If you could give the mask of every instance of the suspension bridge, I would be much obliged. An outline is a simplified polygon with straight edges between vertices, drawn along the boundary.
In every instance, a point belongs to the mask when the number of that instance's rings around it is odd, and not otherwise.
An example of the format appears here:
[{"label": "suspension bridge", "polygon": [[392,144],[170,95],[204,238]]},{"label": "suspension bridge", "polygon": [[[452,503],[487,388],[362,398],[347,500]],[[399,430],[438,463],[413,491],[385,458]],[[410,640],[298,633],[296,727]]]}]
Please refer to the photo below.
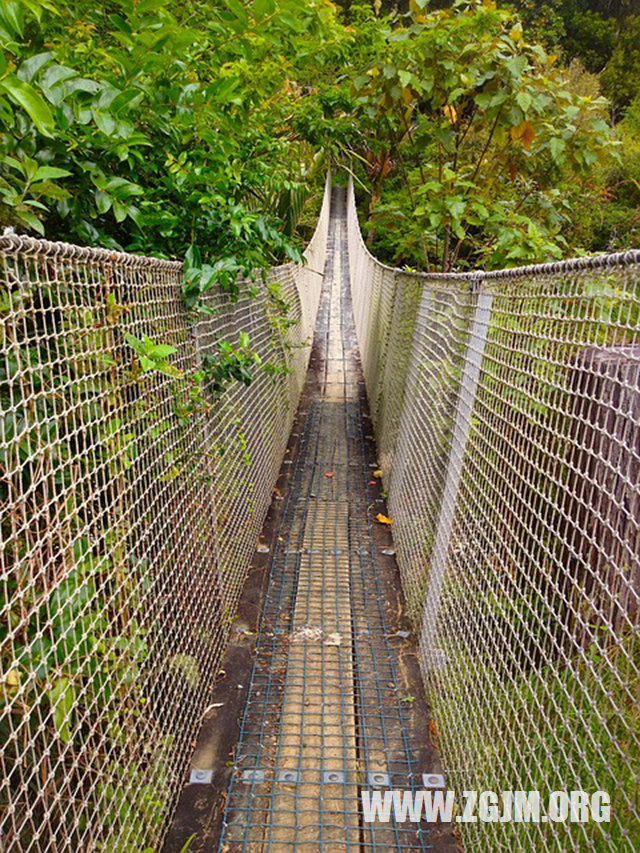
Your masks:
[{"label": "suspension bridge", "polygon": [[[5,851],[319,851],[631,851],[640,849],[638,792],[640,649],[640,251],[488,273],[414,273],[385,266],[370,255],[361,237],[352,187],[332,186],[328,176],[319,222],[302,264],[277,266],[255,296],[244,282],[238,301],[211,291],[195,320],[180,301],[181,264],[17,236],[0,236],[2,291],[2,640],[0,850]],[[367,821],[362,792],[467,790],[608,792],[610,821]],[[206,385],[205,358],[244,332],[268,369],[215,395]],[[286,325],[277,311],[282,298],[290,304]]]}]

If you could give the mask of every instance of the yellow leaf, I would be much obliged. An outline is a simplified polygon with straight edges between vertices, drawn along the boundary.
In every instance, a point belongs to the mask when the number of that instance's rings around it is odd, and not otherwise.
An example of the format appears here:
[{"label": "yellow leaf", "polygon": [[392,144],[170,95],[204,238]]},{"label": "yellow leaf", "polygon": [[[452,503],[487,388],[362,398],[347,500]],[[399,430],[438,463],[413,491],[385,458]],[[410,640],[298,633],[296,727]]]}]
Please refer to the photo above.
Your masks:
[{"label": "yellow leaf", "polygon": [[413,20],[417,23],[423,23],[427,20],[419,4],[414,0],[410,0],[409,5],[409,9],[412,14]]},{"label": "yellow leaf", "polygon": [[412,122],[413,114],[413,103],[409,104],[405,112],[405,120],[407,128],[407,133],[404,134],[402,141],[406,141],[409,137],[409,128]]},{"label": "yellow leaf", "polygon": [[512,127],[510,132],[513,141],[521,141],[526,150],[530,148],[536,134],[534,129],[530,122],[524,120],[520,125]]},{"label": "yellow leaf", "polygon": [[522,39],[523,35],[523,31],[521,23],[517,23],[511,30],[509,34],[513,41],[518,42]]},{"label": "yellow leaf", "polygon": [[373,477],[376,478],[382,478],[383,474],[383,471],[380,469],[378,469],[373,472]]},{"label": "yellow leaf", "polygon": [[19,672],[17,669],[13,669],[6,673],[3,679],[8,688],[18,688],[20,684]]},{"label": "yellow leaf", "polygon": [[455,124],[457,120],[457,112],[454,106],[450,105],[445,105],[444,109],[443,111],[445,115],[449,120],[451,124]]},{"label": "yellow leaf", "polygon": [[392,519],[380,513],[376,515],[376,519],[380,524],[387,525],[392,525]]},{"label": "yellow leaf", "polygon": [[535,131],[532,125],[527,122],[527,126],[522,136],[522,140],[523,146],[527,149],[529,149],[535,137]]}]

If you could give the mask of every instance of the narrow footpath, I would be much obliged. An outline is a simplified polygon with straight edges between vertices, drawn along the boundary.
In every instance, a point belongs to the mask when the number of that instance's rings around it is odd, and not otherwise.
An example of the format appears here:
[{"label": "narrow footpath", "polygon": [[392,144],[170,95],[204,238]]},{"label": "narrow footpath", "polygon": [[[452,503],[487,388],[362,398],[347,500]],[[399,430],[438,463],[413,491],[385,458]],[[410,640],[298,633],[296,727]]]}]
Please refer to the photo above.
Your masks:
[{"label": "narrow footpath", "polygon": [[[423,776],[441,773],[435,728],[430,724],[413,641],[403,616],[399,577],[389,530],[375,520],[378,513],[385,513],[381,481],[374,475],[377,465],[352,317],[345,219],[345,192],[339,187],[333,190],[331,223],[322,294],[308,377],[280,482],[282,495],[272,533],[266,587],[248,687],[237,744],[218,744],[230,766],[214,774],[214,786],[228,780],[227,791],[219,790],[210,848],[229,853],[382,851],[430,851],[454,853],[458,850],[450,824],[364,822],[360,791],[423,789]],[[239,669],[229,676],[234,661],[225,662],[226,676],[238,680]],[[183,839],[190,823],[182,814]]]}]

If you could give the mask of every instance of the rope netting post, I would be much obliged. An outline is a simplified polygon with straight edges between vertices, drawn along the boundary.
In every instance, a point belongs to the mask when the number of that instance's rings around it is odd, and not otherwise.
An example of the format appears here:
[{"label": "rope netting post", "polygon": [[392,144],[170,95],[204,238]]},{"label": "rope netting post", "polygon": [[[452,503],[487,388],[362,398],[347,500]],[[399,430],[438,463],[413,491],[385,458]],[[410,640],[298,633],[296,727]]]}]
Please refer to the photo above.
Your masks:
[{"label": "rope netting post", "polygon": [[[208,698],[282,460],[306,370],[320,292],[329,218],[329,178],[321,214],[303,266],[285,265],[271,270],[267,280],[278,283],[293,325],[278,323],[272,295],[259,283],[257,297],[249,296],[250,282],[242,282],[237,302],[213,291],[204,297],[211,315],[190,316],[180,297],[183,264],[17,236],[9,231],[0,237],[0,496],[2,515],[0,634],[2,674],[0,689],[0,846],[5,853],[57,850],[134,851],[160,848]],[[205,353],[215,354],[220,339],[237,344],[239,331],[248,332],[251,346],[276,372],[258,370],[250,386],[234,383],[219,397],[206,385],[198,392],[195,375]]]},{"label": "rope netting post", "polygon": [[[615,851],[640,848],[640,807],[636,777],[640,760],[640,291],[640,250],[495,272],[412,274],[377,263],[365,246],[360,233],[352,185],[349,195],[349,248],[355,318],[369,398],[387,405],[371,405],[396,549],[409,612],[422,635],[421,664],[450,786],[459,791],[539,791],[542,798],[554,791],[607,792],[611,799],[610,821],[463,823],[459,827],[468,850],[558,851],[575,850]],[[403,294],[408,279],[422,292],[412,317]],[[402,327],[403,335],[377,332]],[[392,415],[389,394],[399,401]]]},{"label": "rope netting post", "polygon": [[469,435],[483,356],[486,343],[493,295],[481,291],[482,282],[474,282],[473,298],[475,302],[472,321],[464,359],[444,484],[432,551],[429,581],[424,602],[420,634],[420,645],[424,667],[442,667],[441,650],[435,646],[438,614],[447,564],[447,557],[455,515],[455,509],[467,442]]}]

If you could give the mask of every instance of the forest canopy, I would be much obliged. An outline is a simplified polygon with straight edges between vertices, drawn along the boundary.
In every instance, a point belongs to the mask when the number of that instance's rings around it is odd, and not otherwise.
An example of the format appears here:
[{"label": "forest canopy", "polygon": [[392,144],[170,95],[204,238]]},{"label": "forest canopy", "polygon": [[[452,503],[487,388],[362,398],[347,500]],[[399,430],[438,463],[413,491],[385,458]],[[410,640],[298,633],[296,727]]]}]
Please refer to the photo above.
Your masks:
[{"label": "forest canopy", "polygon": [[185,294],[193,308],[199,292],[215,285],[232,291],[237,277],[286,258],[296,259],[313,223],[326,166],[354,174],[366,237],[374,252],[393,264],[428,269],[506,266],[587,252],[620,249],[638,241],[640,148],[639,16],[635,4],[557,0],[543,6],[522,0],[513,6],[478,0],[450,3],[332,3],[327,0],[206,0],[188,4],[138,0],[93,4],[83,0],[2,0],[0,7],[0,220],[20,230],[77,243],[107,246],[164,257],[189,258],[194,292]]}]

